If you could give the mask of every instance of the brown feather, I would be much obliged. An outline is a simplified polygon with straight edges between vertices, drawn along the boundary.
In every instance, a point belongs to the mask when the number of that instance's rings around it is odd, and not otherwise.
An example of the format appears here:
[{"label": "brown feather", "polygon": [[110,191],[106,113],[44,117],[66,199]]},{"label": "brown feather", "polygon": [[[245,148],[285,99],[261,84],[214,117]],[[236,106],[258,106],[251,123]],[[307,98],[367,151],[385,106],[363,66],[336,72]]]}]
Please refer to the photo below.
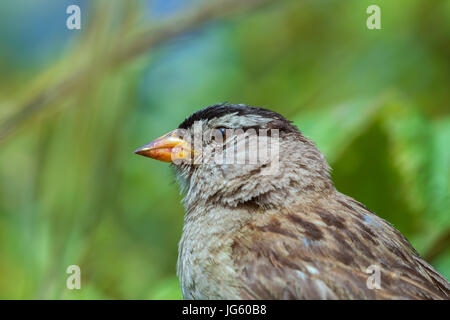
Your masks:
[{"label": "brown feather", "polygon": [[[242,297],[248,299],[431,299],[449,299],[449,283],[421,258],[405,238],[388,223],[371,212],[351,198],[337,194],[336,199],[317,200],[323,206],[300,206],[277,213],[256,216],[254,221],[244,226],[233,240],[233,254],[235,266],[241,271],[240,281]],[[365,282],[370,275],[365,270],[371,265],[379,265],[381,272],[381,289],[369,289]]]}]

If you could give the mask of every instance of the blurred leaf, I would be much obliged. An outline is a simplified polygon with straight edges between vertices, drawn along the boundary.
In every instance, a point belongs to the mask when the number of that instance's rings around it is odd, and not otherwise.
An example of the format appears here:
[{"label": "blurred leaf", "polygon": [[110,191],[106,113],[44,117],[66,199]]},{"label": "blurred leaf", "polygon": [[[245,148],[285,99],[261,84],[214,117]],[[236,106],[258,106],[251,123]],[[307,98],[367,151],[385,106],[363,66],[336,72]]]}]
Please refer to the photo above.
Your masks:
[{"label": "blurred leaf", "polygon": [[330,163],[332,163],[344,153],[346,148],[358,137],[366,131],[376,118],[381,109],[385,106],[385,99],[378,99],[374,102],[368,99],[360,99],[358,100],[352,100],[335,106],[333,105],[325,108],[310,110],[302,112],[294,118],[294,122],[305,135],[316,143],[319,149],[323,152]]}]

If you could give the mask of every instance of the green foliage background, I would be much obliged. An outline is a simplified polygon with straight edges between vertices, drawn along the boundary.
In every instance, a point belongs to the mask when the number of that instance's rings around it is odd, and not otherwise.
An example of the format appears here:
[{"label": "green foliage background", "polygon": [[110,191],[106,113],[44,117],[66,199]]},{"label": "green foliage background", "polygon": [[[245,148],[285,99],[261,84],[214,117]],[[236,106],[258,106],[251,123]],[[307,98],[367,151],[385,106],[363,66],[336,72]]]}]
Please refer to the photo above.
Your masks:
[{"label": "green foliage background", "polygon": [[[252,1],[265,3],[261,7],[234,5],[226,8],[226,1],[31,1],[19,0],[0,3],[0,298],[55,299],[180,299],[181,295],[175,272],[177,245],[182,230],[183,210],[173,174],[167,164],[135,156],[133,150],[176,127],[190,113],[206,105],[226,101],[270,108],[295,121],[304,134],[316,141],[332,166],[336,186],[342,192],[352,196],[395,225],[442,274],[450,278],[450,23],[450,1],[412,0],[347,0]],[[65,28],[66,6],[79,3],[82,13],[82,29],[69,31]],[[74,263],[82,268],[82,290],[66,290],[66,268]],[[373,3],[381,7],[382,30],[368,30],[366,8]],[[204,16],[201,24],[185,18],[203,11],[206,5],[212,8]]]}]

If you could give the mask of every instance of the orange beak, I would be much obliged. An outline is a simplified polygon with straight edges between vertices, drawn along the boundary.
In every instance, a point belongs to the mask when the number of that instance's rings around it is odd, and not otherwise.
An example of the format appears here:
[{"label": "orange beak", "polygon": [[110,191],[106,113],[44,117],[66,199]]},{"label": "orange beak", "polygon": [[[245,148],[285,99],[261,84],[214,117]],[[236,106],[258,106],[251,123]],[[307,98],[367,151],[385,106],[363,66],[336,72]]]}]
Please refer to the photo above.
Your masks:
[{"label": "orange beak", "polygon": [[134,151],[134,153],[151,158],[157,160],[165,162],[173,162],[177,160],[186,160],[190,159],[191,153],[190,144],[181,138],[177,136],[177,129],[164,135],[141,147]]}]

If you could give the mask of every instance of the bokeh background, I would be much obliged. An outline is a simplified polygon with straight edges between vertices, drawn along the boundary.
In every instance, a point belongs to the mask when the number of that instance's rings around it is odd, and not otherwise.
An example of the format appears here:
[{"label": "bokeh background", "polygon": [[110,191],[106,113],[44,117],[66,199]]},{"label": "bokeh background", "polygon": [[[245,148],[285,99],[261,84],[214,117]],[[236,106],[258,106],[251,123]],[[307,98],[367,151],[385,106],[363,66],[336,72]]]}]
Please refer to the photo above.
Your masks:
[{"label": "bokeh background", "polygon": [[[175,271],[178,241],[182,230],[183,210],[173,173],[167,164],[134,155],[133,150],[176,127],[190,113],[207,105],[226,101],[270,108],[295,121],[305,135],[316,141],[333,168],[333,176],[338,189],[362,202],[401,231],[427,260],[449,279],[450,271],[450,1],[414,0],[290,0],[207,1],[167,0],[142,1],[80,0],[0,1],[0,299],[180,299],[181,295]],[[67,290],[66,285],[66,268],[73,264],[81,266],[81,290]],[[368,30],[366,7],[375,3],[381,7],[381,30]],[[68,30],[66,9],[71,3],[81,7],[81,30]]]}]

